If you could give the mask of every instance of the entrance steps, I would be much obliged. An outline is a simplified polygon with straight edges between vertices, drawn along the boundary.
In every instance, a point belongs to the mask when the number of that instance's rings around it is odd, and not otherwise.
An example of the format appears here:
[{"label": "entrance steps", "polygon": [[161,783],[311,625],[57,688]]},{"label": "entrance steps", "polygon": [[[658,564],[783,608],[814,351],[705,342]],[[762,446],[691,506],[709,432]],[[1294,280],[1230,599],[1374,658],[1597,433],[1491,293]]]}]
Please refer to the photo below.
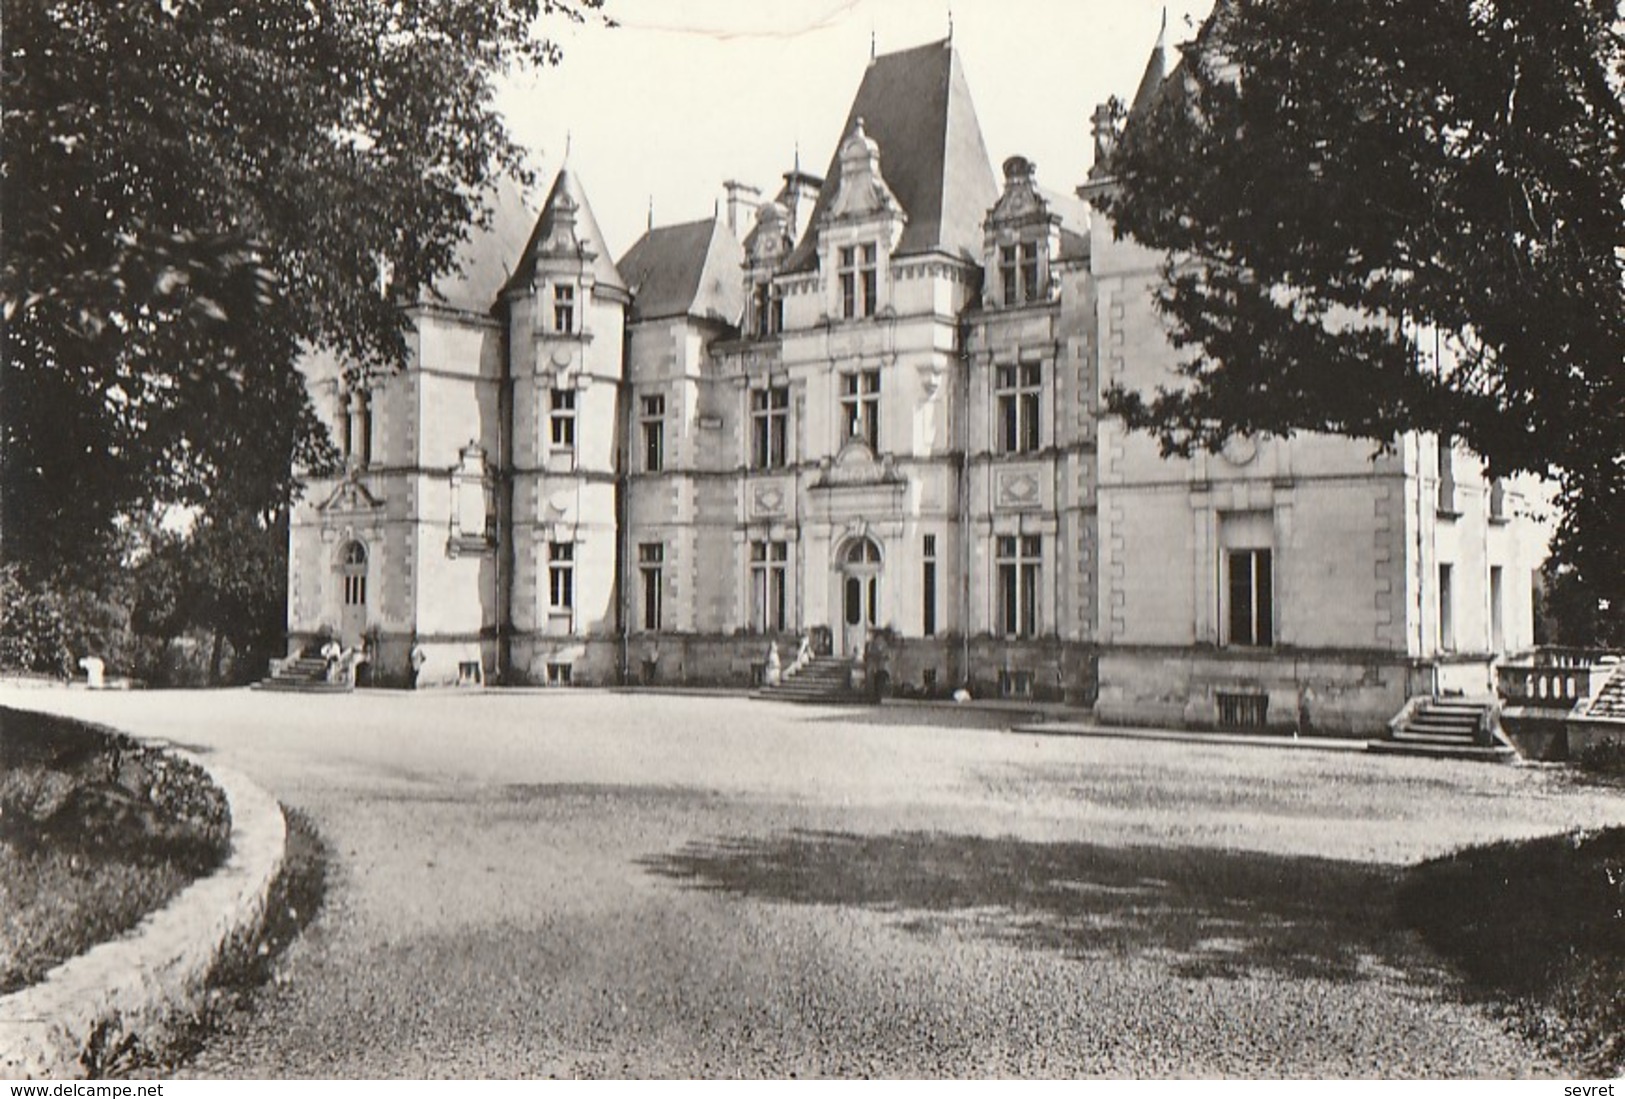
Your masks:
[{"label": "entrance steps", "polygon": [[252,686],[259,690],[323,694],[353,692],[353,684],[346,681],[330,682],[327,677],[328,662],[320,657],[297,657],[279,661],[273,661],[271,675]]},{"label": "entrance steps", "polygon": [[1411,704],[1390,729],[1388,737],[1370,741],[1366,749],[1375,753],[1506,763],[1517,760],[1517,752],[1487,732],[1494,703],[1461,698],[1427,698]]},{"label": "entrance steps", "polygon": [[813,658],[796,672],[784,675],[778,685],[763,686],[756,693],[756,697],[795,702],[835,702],[851,700],[853,692],[850,685],[851,661],[845,657],[819,656]]}]

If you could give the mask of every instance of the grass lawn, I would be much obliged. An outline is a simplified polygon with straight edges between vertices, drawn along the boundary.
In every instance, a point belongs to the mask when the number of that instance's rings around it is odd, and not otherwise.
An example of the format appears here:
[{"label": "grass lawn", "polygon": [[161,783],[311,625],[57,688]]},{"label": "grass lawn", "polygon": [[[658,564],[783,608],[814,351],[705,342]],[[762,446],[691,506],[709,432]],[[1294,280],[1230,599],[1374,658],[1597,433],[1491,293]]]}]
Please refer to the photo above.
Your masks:
[{"label": "grass lawn", "polygon": [[118,736],[55,719],[0,708],[0,995],[36,982],[54,966],[128,930],[196,878],[217,866],[226,852],[229,823],[224,800],[196,768]]}]

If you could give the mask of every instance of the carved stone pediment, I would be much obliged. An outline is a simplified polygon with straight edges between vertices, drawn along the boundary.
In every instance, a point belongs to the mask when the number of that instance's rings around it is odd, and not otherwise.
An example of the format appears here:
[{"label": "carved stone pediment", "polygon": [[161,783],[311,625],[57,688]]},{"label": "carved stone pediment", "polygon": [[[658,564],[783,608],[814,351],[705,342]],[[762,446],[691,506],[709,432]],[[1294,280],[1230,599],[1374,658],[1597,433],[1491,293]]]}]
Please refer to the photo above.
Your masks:
[{"label": "carved stone pediment", "polygon": [[358,479],[359,470],[353,467],[343,480],[318,507],[319,511],[328,514],[377,511],[383,508],[385,502],[371,493]]},{"label": "carved stone pediment", "polygon": [[825,217],[832,221],[858,221],[884,217],[905,218],[905,211],[881,174],[879,146],[864,132],[863,121],[860,117],[841,144],[838,189]]},{"label": "carved stone pediment", "polygon": [[877,455],[864,438],[855,436],[847,440],[831,461],[826,459],[816,486],[821,487],[834,487],[848,485],[899,484],[904,480],[896,471],[891,455]]}]

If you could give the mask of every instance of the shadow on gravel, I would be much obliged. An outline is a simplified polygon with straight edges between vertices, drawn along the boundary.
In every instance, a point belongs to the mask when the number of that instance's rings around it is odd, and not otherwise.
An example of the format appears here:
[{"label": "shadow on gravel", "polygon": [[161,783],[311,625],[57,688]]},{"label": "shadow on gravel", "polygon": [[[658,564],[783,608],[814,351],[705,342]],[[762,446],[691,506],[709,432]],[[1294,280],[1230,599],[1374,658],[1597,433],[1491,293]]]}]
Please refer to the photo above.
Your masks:
[{"label": "shadow on gravel", "polygon": [[1237,977],[1257,973],[1347,981],[1364,979],[1363,959],[1410,969],[1427,962],[1399,931],[1393,915],[1399,872],[1391,868],[1321,859],[1202,849],[1051,843],[918,832],[881,835],[797,831],[766,839],[732,839],[688,846],[674,853],[640,860],[647,871],[698,888],[773,902],[853,906],[897,914],[914,934],[968,933],[1081,958],[1107,955],[1160,957],[1180,977]]}]

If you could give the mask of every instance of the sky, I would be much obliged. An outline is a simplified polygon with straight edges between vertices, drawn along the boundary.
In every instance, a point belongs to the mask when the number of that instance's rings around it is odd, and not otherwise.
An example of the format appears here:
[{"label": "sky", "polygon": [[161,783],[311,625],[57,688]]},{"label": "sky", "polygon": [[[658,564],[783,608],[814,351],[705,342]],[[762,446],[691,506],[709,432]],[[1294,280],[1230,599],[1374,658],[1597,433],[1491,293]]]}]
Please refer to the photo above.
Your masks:
[{"label": "sky", "polygon": [[799,149],[803,170],[824,175],[870,54],[871,36],[880,54],[943,39],[951,28],[996,174],[1004,158],[1020,153],[1037,163],[1039,184],[1066,192],[1083,182],[1092,157],[1089,115],[1108,96],[1132,97],[1167,10],[1169,46],[1190,39],[1210,0],[921,0],[606,0],[605,12],[621,26],[575,25],[553,16],[543,27],[565,50],[560,66],[509,77],[498,99],[516,139],[530,150],[544,189],[567,153],[616,258],[624,253],[645,229],[651,202],[657,226],[708,217],[728,178],[750,183],[772,196]]}]

